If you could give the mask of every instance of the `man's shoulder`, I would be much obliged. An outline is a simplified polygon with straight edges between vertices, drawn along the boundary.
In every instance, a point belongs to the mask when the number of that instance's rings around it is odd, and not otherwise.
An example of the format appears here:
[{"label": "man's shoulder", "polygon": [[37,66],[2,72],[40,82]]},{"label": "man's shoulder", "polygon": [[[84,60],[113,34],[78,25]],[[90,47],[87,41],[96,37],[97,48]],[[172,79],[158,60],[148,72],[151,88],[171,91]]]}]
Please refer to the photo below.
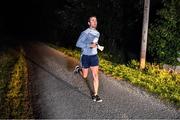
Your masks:
[{"label": "man's shoulder", "polygon": [[88,34],[90,31],[90,29],[88,28],[81,33],[85,33]]},{"label": "man's shoulder", "polygon": [[95,29],[90,29],[89,27],[89,33],[93,34],[91,35],[99,36],[101,34]]},{"label": "man's shoulder", "polygon": [[98,37],[100,36],[100,33],[95,29],[94,29],[90,31],[91,34]]},{"label": "man's shoulder", "polygon": [[92,29],[88,28],[87,29],[82,32],[82,33],[89,34],[89,33],[95,36],[98,36],[99,38],[100,34],[96,29]]}]

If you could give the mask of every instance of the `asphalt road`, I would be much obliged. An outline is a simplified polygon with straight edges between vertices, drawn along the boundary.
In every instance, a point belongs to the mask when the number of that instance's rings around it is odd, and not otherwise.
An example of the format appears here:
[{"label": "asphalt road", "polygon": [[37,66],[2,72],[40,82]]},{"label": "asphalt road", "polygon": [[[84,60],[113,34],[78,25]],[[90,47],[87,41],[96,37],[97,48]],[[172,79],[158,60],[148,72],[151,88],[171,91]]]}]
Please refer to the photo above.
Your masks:
[{"label": "asphalt road", "polygon": [[79,75],[74,75],[73,70],[74,66],[79,62],[71,58],[66,56],[62,53],[42,43],[34,43],[26,46],[26,54],[30,68],[29,72],[30,74],[30,79],[32,98],[33,111],[36,118],[44,118],[53,119],[57,118],[62,119],[121,119],[119,118],[128,119],[176,119],[180,119],[180,111],[176,109],[169,105],[167,105],[158,99],[142,90],[129,84],[128,82],[121,80],[116,80],[103,74],[102,72],[99,73],[100,77],[100,87],[99,94],[103,100],[103,103],[92,102],[90,95],[90,90],[92,87],[92,78],[91,73],[88,77],[87,81],[83,80]]}]

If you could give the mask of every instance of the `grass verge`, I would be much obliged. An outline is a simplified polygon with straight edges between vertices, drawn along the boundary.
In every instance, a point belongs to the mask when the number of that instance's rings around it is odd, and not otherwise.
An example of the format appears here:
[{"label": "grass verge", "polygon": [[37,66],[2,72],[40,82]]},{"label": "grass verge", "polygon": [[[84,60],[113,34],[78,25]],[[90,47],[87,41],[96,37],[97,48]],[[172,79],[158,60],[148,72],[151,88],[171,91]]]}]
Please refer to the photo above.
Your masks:
[{"label": "grass verge", "polygon": [[[4,76],[4,81],[6,81],[2,87],[3,87],[3,92],[2,96],[0,96],[2,98],[1,105],[1,113],[0,117],[3,118],[17,119],[24,118],[22,119],[32,118],[32,111],[29,100],[28,80],[28,70],[26,61],[23,55],[24,54],[25,54],[22,48],[21,48],[19,53],[16,53],[16,56],[15,56],[11,59],[8,58],[9,61],[13,61],[14,64],[9,68],[7,65],[3,69],[4,72],[0,74],[3,76]],[[9,78],[4,74],[7,74],[10,73]],[[7,70],[4,69],[8,69],[12,72],[10,72]],[[5,64],[6,63],[2,64],[5,65]]]},{"label": "grass verge", "polygon": [[[171,74],[166,71],[162,69],[160,69],[159,65],[156,65],[147,63],[146,67],[144,71],[139,70],[139,64],[137,61],[133,60],[127,65],[120,64],[114,63],[111,61],[107,60],[107,57],[108,55],[101,53],[99,54],[100,60],[100,69],[106,74],[110,75],[115,78],[118,79],[122,79],[122,78],[128,81],[134,85],[138,86],[156,95],[161,99],[162,99],[171,103],[176,106],[178,110],[180,106],[180,74],[171,73]],[[80,56],[80,51],[76,50],[69,49],[60,47],[57,46],[52,44],[47,44],[50,46],[62,52],[67,55],[75,58],[79,60]]]}]

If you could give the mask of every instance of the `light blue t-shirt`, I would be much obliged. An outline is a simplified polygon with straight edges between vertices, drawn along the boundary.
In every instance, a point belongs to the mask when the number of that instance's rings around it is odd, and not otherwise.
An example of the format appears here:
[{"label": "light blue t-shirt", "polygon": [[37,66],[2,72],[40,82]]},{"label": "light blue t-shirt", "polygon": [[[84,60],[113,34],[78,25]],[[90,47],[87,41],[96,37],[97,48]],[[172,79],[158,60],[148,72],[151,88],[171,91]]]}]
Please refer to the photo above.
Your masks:
[{"label": "light blue t-shirt", "polygon": [[77,47],[81,48],[83,56],[84,55],[96,55],[97,53],[97,47],[93,48],[90,48],[90,44],[94,41],[92,40],[96,40],[98,42],[100,34],[96,29],[90,28],[88,28],[84,31],[83,31],[78,39],[77,44],[76,42],[76,47]]}]

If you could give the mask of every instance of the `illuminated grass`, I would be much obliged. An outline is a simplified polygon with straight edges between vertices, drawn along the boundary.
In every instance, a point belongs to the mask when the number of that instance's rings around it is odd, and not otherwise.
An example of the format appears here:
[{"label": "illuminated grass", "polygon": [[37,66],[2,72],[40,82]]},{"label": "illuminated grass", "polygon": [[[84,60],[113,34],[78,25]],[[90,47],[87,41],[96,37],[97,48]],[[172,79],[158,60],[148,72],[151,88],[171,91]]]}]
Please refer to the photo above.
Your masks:
[{"label": "illuminated grass", "polygon": [[11,70],[12,72],[13,67],[17,60],[17,57],[12,53],[12,49],[9,49],[5,51],[1,51],[0,56],[0,118],[7,118],[4,115],[3,110],[4,112],[5,105],[4,107],[5,103],[5,100],[6,96],[7,86],[10,80]]},{"label": "illuminated grass", "polygon": [[2,104],[1,113],[1,118],[17,118],[15,119],[22,118],[27,118],[25,119],[32,117],[32,111],[31,107],[29,103],[28,83],[28,75],[27,64],[25,59],[23,55],[24,53],[22,48],[18,56],[17,55],[17,59],[16,63],[15,63],[10,76],[10,81],[9,79],[5,86],[4,96],[0,96],[5,98]]}]

